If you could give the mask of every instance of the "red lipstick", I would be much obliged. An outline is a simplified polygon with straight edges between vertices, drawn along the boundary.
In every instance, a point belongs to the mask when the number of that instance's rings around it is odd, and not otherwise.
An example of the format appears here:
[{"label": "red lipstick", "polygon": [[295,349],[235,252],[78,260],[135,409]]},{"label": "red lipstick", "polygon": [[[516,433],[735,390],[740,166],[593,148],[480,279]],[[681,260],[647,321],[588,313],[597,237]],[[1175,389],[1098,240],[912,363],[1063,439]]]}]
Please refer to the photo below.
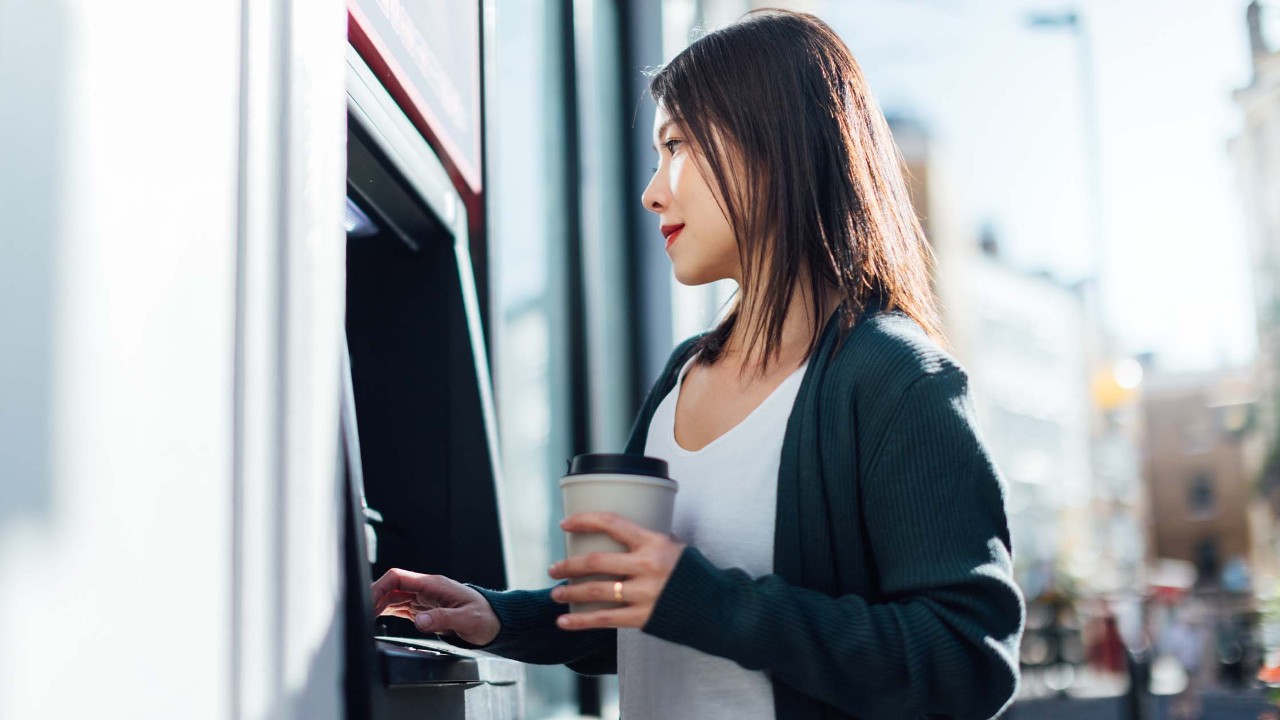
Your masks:
[{"label": "red lipstick", "polygon": [[661,226],[661,231],[666,239],[666,246],[669,247],[673,244],[676,238],[685,225],[683,224],[674,224],[672,225],[665,225]]}]

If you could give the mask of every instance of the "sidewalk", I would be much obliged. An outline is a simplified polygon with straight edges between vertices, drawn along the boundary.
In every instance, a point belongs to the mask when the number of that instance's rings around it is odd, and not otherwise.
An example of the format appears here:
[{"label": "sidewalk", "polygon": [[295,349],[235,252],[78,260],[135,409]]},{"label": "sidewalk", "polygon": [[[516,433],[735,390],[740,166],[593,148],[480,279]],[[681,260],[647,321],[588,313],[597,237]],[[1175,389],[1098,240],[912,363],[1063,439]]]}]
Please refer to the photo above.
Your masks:
[{"label": "sidewalk", "polygon": [[[1020,697],[1010,709],[1001,716],[1001,720],[1130,720],[1125,696],[1113,697]],[[1230,691],[1226,690],[1208,690],[1201,693],[1202,707],[1199,720],[1258,720],[1259,715],[1270,707],[1261,690]],[[1169,720],[1172,696],[1157,696],[1148,697],[1151,716],[1145,720]]]}]

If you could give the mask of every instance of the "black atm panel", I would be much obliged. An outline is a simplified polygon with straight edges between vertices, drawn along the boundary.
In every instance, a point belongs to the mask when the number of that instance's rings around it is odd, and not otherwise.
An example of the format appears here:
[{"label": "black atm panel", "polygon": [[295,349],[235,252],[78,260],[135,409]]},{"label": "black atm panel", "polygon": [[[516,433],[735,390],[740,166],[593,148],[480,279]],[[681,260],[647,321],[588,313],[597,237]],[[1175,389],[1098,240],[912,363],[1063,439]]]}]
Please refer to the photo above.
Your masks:
[{"label": "black atm panel", "polygon": [[518,663],[450,646],[439,640],[425,639],[373,637],[372,605],[369,590],[370,572],[367,517],[363,511],[360,452],[356,438],[354,397],[347,382],[343,396],[341,437],[343,477],[344,567],[347,580],[346,591],[344,694],[347,720],[399,720],[483,718],[497,720],[522,716],[521,682],[523,675]]},{"label": "black atm panel", "polygon": [[373,620],[369,584],[391,567],[442,575],[491,587],[506,587],[490,403],[472,279],[465,253],[465,225],[455,217],[463,212],[441,165],[363,64],[349,55],[347,302],[342,425],[347,629],[345,691],[348,719],[469,718],[504,720],[522,715],[522,665],[484,653],[456,648],[431,635],[422,636],[409,622]]},{"label": "black atm panel", "polygon": [[356,122],[351,122],[348,140],[348,190],[379,232],[347,241],[347,333],[368,505],[382,514],[374,574],[395,567],[440,574],[489,587],[506,586],[493,464],[453,235],[396,175]]}]

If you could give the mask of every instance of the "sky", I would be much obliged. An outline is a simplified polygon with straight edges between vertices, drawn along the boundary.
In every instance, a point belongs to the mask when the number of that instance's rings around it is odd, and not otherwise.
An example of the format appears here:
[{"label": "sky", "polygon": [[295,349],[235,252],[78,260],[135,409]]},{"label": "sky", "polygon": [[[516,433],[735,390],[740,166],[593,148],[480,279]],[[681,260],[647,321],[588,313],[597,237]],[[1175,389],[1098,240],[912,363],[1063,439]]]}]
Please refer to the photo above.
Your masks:
[{"label": "sky", "polygon": [[[1106,319],[1124,352],[1155,351],[1159,367],[1173,372],[1248,363],[1256,345],[1242,210],[1227,142],[1242,125],[1231,91],[1247,84],[1251,75],[1244,0],[1108,0],[1077,3],[1092,40],[1103,212],[1102,277]],[[1068,30],[1033,29],[1025,20],[1031,12],[1062,12],[1069,4],[1026,0],[825,0],[815,8],[850,44],[885,112],[921,119],[930,130],[932,190],[941,201],[948,229],[960,237],[976,237],[984,222],[994,226],[1009,263],[1033,271],[1046,270],[1067,282],[1086,276],[1093,265],[1081,86],[1076,39]]]}]

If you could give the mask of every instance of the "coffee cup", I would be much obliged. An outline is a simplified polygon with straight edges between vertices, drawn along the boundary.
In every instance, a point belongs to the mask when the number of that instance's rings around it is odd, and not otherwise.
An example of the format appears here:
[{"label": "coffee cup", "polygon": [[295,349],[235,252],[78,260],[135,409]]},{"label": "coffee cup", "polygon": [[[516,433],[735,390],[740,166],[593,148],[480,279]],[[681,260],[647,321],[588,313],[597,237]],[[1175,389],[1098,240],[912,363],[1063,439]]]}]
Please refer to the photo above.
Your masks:
[{"label": "coffee cup", "polygon": [[[642,455],[591,453],[574,457],[565,476],[560,480],[565,516],[586,512],[613,512],[649,530],[670,535],[677,483],[668,477],[667,461]],[[567,556],[572,557],[594,552],[609,553],[627,553],[629,549],[606,533],[584,533],[568,532],[566,536]],[[576,613],[620,607],[620,602],[590,602],[586,603],[570,603],[570,612]],[[613,582],[625,579],[619,576],[597,574],[571,579],[571,584],[596,581]]]}]

